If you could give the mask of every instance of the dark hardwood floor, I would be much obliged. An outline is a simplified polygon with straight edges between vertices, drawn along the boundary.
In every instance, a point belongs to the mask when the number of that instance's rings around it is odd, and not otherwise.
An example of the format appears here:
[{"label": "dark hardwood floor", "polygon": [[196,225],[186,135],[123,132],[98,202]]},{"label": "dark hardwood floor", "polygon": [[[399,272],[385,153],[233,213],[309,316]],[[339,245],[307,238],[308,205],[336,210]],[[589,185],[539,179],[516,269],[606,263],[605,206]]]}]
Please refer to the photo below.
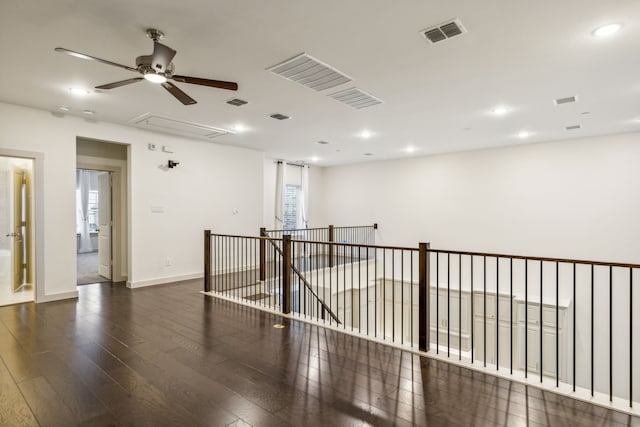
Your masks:
[{"label": "dark hardwood floor", "polygon": [[[200,280],[133,290],[115,284],[98,284],[79,287],[80,299],[35,305],[31,303],[0,308],[0,425],[82,426],[228,426],[358,426],[364,425],[495,426],[536,426],[540,425],[575,426],[640,425],[639,419],[560,396],[370,342],[199,294]],[[284,323],[285,329],[272,328],[275,323]]]}]

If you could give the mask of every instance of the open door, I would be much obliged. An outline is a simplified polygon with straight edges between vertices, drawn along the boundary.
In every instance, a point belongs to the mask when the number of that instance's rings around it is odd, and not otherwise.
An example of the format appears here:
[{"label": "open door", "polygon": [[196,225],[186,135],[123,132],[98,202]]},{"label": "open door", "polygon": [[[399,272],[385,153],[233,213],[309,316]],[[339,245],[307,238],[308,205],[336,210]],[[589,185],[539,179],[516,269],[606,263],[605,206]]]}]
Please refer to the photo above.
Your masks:
[{"label": "open door", "polygon": [[11,235],[13,238],[13,249],[12,253],[13,259],[13,290],[15,291],[24,285],[25,278],[24,275],[26,264],[25,237],[23,231],[24,226],[26,226],[24,201],[25,191],[25,170],[17,168],[13,170],[13,231]]},{"label": "open door", "polygon": [[112,257],[111,238],[112,220],[111,197],[111,172],[105,172],[98,175],[98,255],[99,261],[98,270],[98,274],[103,277],[110,280],[112,279]]}]

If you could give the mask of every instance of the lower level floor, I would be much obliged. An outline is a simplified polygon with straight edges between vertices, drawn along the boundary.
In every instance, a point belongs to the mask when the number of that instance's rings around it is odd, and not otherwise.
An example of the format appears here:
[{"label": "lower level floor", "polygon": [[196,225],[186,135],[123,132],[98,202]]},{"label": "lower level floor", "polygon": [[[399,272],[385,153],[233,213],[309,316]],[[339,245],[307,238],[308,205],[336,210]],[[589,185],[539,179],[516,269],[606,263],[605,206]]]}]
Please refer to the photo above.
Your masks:
[{"label": "lower level floor", "polygon": [[640,419],[558,395],[347,335],[199,294],[201,280],[131,290],[119,284],[103,283],[79,287],[79,299],[40,304],[31,303],[0,307],[0,425],[50,425],[257,426],[433,425],[462,426],[625,425],[640,426]]}]

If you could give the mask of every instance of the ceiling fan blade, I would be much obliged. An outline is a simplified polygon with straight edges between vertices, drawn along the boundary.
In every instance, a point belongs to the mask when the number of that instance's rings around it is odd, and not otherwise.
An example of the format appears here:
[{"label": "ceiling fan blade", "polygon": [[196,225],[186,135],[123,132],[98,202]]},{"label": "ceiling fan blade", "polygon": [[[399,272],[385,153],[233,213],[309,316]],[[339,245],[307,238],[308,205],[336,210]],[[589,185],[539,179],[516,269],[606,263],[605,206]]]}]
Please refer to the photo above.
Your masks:
[{"label": "ceiling fan blade", "polygon": [[165,89],[185,105],[190,105],[198,103],[184,92],[170,82],[166,82],[161,84]]},{"label": "ceiling fan blade", "polygon": [[111,89],[120,87],[126,85],[138,82],[145,79],[142,77],[136,77],[138,78],[133,78],[116,82],[111,83],[99,86],[96,86],[96,89]]},{"label": "ceiling fan blade", "polygon": [[170,63],[177,52],[169,47],[158,42],[154,41],[154,50],[152,56],[152,65],[153,69],[157,72],[165,72]]},{"label": "ceiling fan blade", "polygon": [[113,62],[78,52],[73,51],[65,48],[58,47],[54,49],[57,52],[63,53],[82,59],[94,61],[102,63],[108,65],[114,66],[125,69],[131,71],[137,71],[137,69],[135,68]]},{"label": "ceiling fan blade", "polygon": [[217,88],[230,90],[237,91],[238,87],[237,83],[233,82],[222,81],[193,77],[177,75],[173,75],[171,78],[176,81],[186,83],[199,85]]}]

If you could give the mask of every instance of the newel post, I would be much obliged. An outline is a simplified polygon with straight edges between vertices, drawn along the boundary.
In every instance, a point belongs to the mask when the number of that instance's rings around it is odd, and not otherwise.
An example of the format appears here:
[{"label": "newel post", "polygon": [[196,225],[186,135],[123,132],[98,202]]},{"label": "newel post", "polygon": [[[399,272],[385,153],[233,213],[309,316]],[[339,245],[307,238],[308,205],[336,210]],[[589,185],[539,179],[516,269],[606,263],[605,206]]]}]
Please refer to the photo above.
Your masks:
[{"label": "newel post", "polygon": [[429,243],[419,243],[419,293],[418,297],[419,301],[419,311],[418,315],[419,333],[419,350],[427,352],[430,348],[430,316],[428,312],[430,305],[430,291],[429,287],[430,267],[428,248],[430,247]]},{"label": "newel post", "polygon": [[328,253],[329,260],[328,265],[330,268],[334,266],[333,258],[334,250],[334,245],[332,244],[334,241],[334,226],[329,224],[328,229],[328,233],[329,251],[329,255]]},{"label": "newel post", "polygon": [[[263,282],[265,281],[266,273],[266,242],[264,239],[260,239],[259,246],[259,280]],[[260,237],[266,237],[266,228],[262,227],[260,230]]]},{"label": "newel post", "polygon": [[284,314],[289,314],[291,310],[291,239],[291,235],[283,235],[283,246],[282,250],[283,254],[282,261],[282,272],[283,276],[282,285],[283,286],[282,293],[282,310]]},{"label": "newel post", "polygon": [[211,261],[212,257],[211,248],[211,230],[204,230],[204,292],[211,292]]}]

